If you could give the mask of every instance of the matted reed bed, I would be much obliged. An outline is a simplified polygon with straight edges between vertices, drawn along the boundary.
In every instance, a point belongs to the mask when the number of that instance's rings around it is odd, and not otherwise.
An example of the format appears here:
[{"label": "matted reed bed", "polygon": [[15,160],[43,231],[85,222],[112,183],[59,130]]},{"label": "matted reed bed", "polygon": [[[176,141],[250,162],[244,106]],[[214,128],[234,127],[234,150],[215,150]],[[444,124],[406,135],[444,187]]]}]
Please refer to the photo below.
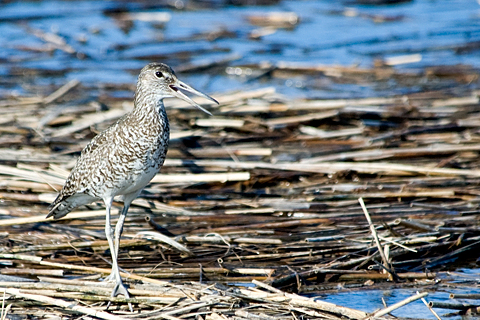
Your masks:
[{"label": "matted reed bed", "polygon": [[[461,86],[413,94],[357,99],[315,100],[290,99],[267,87],[251,91],[212,95],[220,101],[220,106],[210,109],[215,116],[208,118],[178,101],[167,101],[172,130],[170,151],[162,171],[133,203],[126,222],[118,260],[133,297],[134,313],[129,313],[123,297],[110,298],[111,285],[99,280],[110,273],[110,256],[104,233],[104,210],[102,202],[81,208],[59,221],[45,220],[47,207],[61,187],[79,152],[93,136],[132,108],[131,99],[115,98],[109,93],[120,88],[106,87],[100,98],[88,103],[81,99],[90,93],[75,80],[43,97],[23,97],[1,101],[0,174],[1,289],[5,292],[3,314],[16,319],[61,317],[65,318],[94,317],[105,319],[357,319],[385,316],[392,309],[360,311],[320,301],[315,295],[341,291],[409,287],[422,292],[408,300],[423,299],[430,290],[476,285],[476,280],[454,270],[476,266],[480,244],[479,205],[480,91]],[[354,71],[338,68],[337,72],[351,72],[352,77],[380,75],[374,70]],[[464,313],[476,310],[476,303],[449,304]],[[469,70],[469,82],[479,78],[476,71]],[[461,69],[446,76],[458,77],[466,72]],[[291,72],[291,67],[284,67],[271,72]],[[406,82],[410,75],[396,75]],[[106,310],[108,300],[114,303]]]}]

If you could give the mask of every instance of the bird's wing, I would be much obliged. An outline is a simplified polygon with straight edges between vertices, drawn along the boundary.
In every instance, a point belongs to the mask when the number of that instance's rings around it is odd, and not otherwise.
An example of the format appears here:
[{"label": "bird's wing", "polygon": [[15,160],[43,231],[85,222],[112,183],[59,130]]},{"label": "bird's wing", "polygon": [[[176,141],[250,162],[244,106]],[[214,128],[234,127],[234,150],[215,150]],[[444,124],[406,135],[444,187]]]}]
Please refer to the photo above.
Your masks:
[{"label": "bird's wing", "polygon": [[88,157],[93,157],[94,153],[102,152],[102,149],[110,147],[112,142],[107,138],[112,135],[109,133],[115,130],[118,124],[121,119],[116,122],[93,138],[82,151],[80,156],[78,160],[79,160],[84,159]]},{"label": "bird's wing", "polygon": [[58,208],[61,203],[77,193],[81,193],[85,191],[85,186],[82,182],[82,177],[87,175],[84,173],[87,172],[92,168],[98,165],[98,161],[102,161],[102,155],[107,153],[110,150],[115,147],[113,142],[107,137],[111,136],[111,131],[114,131],[118,124],[119,120],[104,131],[94,137],[86,147],[82,150],[81,154],[77,160],[75,165],[71,171],[69,177],[67,178],[63,187],[59,194],[49,208],[49,217]]}]

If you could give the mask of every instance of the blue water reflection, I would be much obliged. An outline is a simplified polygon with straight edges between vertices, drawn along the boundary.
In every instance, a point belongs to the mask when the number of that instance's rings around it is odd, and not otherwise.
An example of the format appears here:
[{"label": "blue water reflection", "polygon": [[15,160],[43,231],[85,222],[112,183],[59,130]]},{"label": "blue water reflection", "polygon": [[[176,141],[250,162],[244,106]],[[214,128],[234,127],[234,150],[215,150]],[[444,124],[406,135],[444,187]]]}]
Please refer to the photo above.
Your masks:
[{"label": "blue water reflection", "polygon": [[[266,61],[274,65],[283,62],[312,66],[321,65],[358,65],[362,67],[372,67],[375,59],[406,54],[421,54],[421,60],[395,67],[402,70],[417,69],[432,65],[444,65],[467,64],[480,67],[478,49],[457,53],[457,46],[480,41],[480,6],[473,0],[439,1],[414,1],[392,6],[380,6],[344,5],[341,1],[283,1],[275,6],[214,6],[219,2],[212,2],[213,7],[194,11],[174,10],[168,7],[158,7],[153,10],[142,9],[140,4],[128,4],[112,1],[16,1],[3,5],[0,9],[0,73],[5,74],[12,68],[36,68],[50,70],[66,69],[64,74],[38,76],[40,83],[60,84],[75,77],[87,85],[97,86],[102,83],[133,83],[136,73],[128,71],[138,69],[152,59],[165,61],[175,67],[206,59],[215,61],[236,53],[241,57],[228,65],[241,65]],[[211,81],[206,81],[204,90],[222,92],[233,90],[244,90],[250,87],[273,85],[282,93],[295,96],[340,97],[348,88],[340,87],[337,95],[334,87],[322,87],[311,81],[305,83],[305,87],[292,85],[281,79],[268,79],[247,84],[242,77],[212,75]],[[271,12],[294,12],[300,17],[300,23],[292,29],[279,29],[256,40],[249,38],[252,31],[262,28],[249,23],[247,17]],[[116,10],[125,11],[125,7],[132,12],[157,12],[170,14],[170,20],[162,23],[134,20],[128,25],[115,14],[104,14]],[[79,54],[69,54],[60,50],[45,52],[47,44],[32,34],[31,28],[59,35]],[[201,37],[197,40],[192,36],[224,29],[233,33],[235,38],[224,37],[210,42]],[[355,96],[375,95],[378,88],[355,87],[351,92]],[[0,83],[0,92],[11,88],[22,89],[13,82]],[[391,21],[381,23],[376,22],[379,16]]]}]

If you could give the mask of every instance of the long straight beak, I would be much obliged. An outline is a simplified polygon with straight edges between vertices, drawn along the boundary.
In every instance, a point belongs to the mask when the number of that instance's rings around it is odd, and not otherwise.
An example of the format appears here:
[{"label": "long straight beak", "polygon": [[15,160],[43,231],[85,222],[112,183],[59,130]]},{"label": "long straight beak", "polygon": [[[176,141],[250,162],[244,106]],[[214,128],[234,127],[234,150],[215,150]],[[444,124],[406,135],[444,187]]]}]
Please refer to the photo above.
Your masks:
[{"label": "long straight beak", "polygon": [[217,104],[219,104],[219,102],[213,98],[207,95],[178,80],[177,79],[176,83],[169,85],[170,89],[172,89],[172,95],[185,101],[189,103],[197,108],[202,111],[210,115],[212,115],[210,112],[199,105],[181,91],[179,90],[183,90],[197,95],[205,98],[216,103]]}]

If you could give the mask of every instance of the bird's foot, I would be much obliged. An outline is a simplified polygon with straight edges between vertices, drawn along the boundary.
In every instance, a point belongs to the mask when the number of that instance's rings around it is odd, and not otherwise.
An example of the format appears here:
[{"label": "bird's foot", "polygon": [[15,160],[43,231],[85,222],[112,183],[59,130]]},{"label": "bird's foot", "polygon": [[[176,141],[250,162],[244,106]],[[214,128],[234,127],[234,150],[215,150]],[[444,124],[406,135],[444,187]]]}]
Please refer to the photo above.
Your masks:
[{"label": "bird's foot", "polygon": [[[122,295],[127,299],[131,298],[130,297],[130,295],[127,289],[121,280],[119,283],[118,280],[112,292],[111,297],[115,297],[118,295]],[[131,304],[132,303],[128,302],[129,309],[133,314],[133,309]],[[109,307],[111,303],[111,301],[109,301],[106,309],[108,310]]]},{"label": "bird's foot", "polygon": [[116,280],[114,273],[112,272],[111,274],[103,279],[103,281],[110,282],[115,282]]}]

